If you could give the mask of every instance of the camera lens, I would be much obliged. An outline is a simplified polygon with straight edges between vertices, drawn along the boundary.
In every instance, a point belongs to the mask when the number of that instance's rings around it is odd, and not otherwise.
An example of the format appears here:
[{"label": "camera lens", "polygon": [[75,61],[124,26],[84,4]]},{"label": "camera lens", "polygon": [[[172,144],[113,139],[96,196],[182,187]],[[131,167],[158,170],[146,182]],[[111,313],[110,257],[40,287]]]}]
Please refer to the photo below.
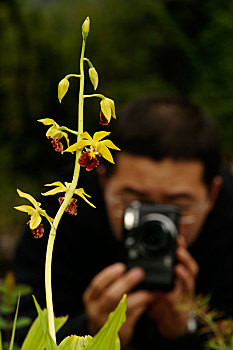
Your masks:
[{"label": "camera lens", "polygon": [[153,252],[157,252],[164,249],[167,245],[169,242],[170,235],[168,233],[166,227],[163,222],[154,220],[152,221],[148,221],[144,223],[141,229],[141,242],[144,248],[149,251]]}]

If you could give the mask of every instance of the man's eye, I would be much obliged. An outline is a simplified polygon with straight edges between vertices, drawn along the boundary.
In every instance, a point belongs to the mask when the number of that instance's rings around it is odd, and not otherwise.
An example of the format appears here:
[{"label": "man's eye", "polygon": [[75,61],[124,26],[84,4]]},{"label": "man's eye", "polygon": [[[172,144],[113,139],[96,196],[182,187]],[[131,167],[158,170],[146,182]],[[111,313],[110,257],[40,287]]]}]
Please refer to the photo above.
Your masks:
[{"label": "man's eye", "polygon": [[178,208],[181,213],[185,213],[190,211],[191,209],[192,211],[192,206],[190,205],[177,205]]}]

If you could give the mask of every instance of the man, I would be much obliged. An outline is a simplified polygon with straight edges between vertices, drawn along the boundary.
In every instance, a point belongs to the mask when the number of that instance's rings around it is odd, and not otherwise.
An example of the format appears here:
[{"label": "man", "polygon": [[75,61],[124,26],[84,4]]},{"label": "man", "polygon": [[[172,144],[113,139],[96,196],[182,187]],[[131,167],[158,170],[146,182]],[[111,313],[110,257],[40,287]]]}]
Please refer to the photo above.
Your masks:
[{"label": "man", "polygon": [[[190,295],[195,292],[212,295],[212,306],[226,312],[228,316],[233,314],[233,211],[233,177],[227,172],[222,172],[216,130],[209,118],[197,107],[182,98],[151,96],[133,101],[124,107],[115,123],[112,138],[114,142],[122,151],[115,156],[116,166],[102,165],[97,169],[98,181],[93,173],[84,174],[84,186],[86,191],[91,194],[97,210],[80,205],[77,217],[65,217],[56,237],[53,262],[53,288],[55,311],[56,316],[67,313],[71,316],[67,324],[60,333],[61,337],[72,333],[81,334],[95,334],[104,323],[109,313],[114,309],[124,293],[128,293],[127,302],[127,320],[120,330],[120,336],[123,347],[129,346],[134,349],[144,349],[153,347],[157,349],[202,349],[203,345],[187,312],[183,312],[176,308],[182,295]],[[134,289],[144,278],[144,270],[140,266],[128,271],[125,265],[119,261],[119,243],[122,239],[122,222],[124,210],[135,199],[141,201],[154,201],[163,204],[173,204],[179,209],[178,238],[175,272],[176,277],[174,289],[168,292]],[[16,257],[15,269],[18,281],[31,284],[39,301],[43,305],[44,290],[41,284],[43,280],[43,269],[46,241],[34,242],[28,234],[21,242]],[[22,307],[23,313],[28,314],[32,311],[31,304],[26,299]]]}]

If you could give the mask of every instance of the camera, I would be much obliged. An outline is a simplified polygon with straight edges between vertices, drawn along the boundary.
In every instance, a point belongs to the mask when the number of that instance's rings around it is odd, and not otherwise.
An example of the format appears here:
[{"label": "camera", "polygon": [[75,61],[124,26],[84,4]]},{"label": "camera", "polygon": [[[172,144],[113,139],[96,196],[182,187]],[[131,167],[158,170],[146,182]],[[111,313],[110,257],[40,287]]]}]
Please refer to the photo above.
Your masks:
[{"label": "camera", "polygon": [[124,213],[123,228],[123,251],[124,261],[129,269],[138,266],[142,267],[145,272],[145,277],[138,287],[145,289],[163,290],[166,291],[171,290],[174,286],[174,282],[175,276],[174,272],[175,260],[176,241],[178,232],[177,229],[178,210],[176,206],[170,205],[164,205],[154,202],[144,202],[134,201],[129,204]]}]

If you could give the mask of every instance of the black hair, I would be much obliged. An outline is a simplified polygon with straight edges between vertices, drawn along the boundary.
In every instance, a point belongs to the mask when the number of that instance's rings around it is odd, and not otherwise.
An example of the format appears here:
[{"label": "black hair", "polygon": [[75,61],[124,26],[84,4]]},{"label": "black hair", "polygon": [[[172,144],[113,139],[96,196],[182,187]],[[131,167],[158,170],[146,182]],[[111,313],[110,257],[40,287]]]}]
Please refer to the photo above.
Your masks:
[{"label": "black hair", "polygon": [[153,95],[136,99],[126,104],[120,111],[117,120],[111,123],[112,128],[111,138],[114,142],[122,151],[137,155],[147,156],[157,161],[167,158],[171,158],[175,160],[196,160],[202,162],[204,166],[204,181],[207,186],[211,184],[213,177],[219,173],[220,167],[220,150],[217,130],[212,120],[197,106],[193,104],[184,97],[177,97]]}]

